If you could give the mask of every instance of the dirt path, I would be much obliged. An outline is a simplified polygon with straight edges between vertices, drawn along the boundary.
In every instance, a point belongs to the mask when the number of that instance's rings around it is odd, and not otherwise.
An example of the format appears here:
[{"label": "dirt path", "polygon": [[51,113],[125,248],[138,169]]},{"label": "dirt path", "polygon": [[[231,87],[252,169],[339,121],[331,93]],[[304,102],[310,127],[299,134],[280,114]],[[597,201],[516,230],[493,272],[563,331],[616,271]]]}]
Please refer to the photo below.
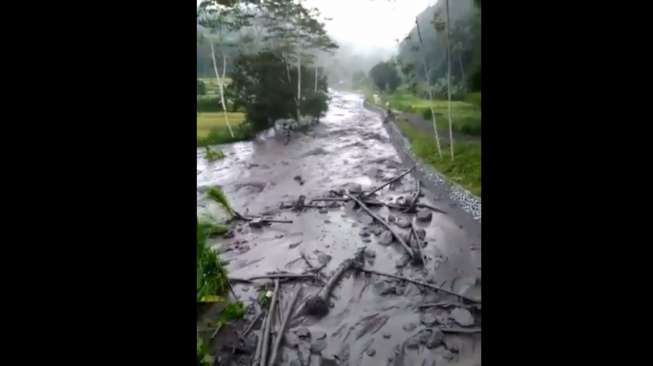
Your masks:
[{"label": "dirt path", "polygon": [[[210,186],[221,185],[237,212],[253,214],[268,214],[278,219],[292,220],[293,224],[275,224],[261,228],[252,228],[242,223],[234,226],[234,238],[210,241],[221,251],[231,277],[245,278],[274,271],[302,272],[308,268],[301,254],[314,264],[327,263],[322,272],[328,278],[344,259],[351,257],[358,248],[367,247],[366,268],[409,277],[432,283],[466,296],[480,299],[481,253],[481,225],[449,201],[433,199],[439,195],[425,187],[420,202],[443,209],[447,214],[433,212],[430,222],[416,222],[417,227],[425,231],[426,246],[421,249],[426,259],[424,268],[405,264],[404,251],[396,240],[390,245],[384,244],[382,230],[362,210],[339,204],[326,210],[308,209],[299,213],[280,208],[281,202],[290,203],[303,194],[307,199],[327,196],[330,189],[359,186],[368,191],[407,169],[401,164],[378,115],[364,108],[362,96],[335,91],[328,112],[317,126],[306,132],[295,133],[287,147],[271,130],[252,141],[221,146],[227,157],[214,163],[207,163],[198,149],[198,207],[206,203],[203,193]],[[481,334],[446,335],[440,344],[437,327],[458,326],[449,318],[465,312],[454,307],[419,309],[417,304],[441,301],[459,301],[453,296],[376,276],[348,274],[336,287],[328,315],[320,319],[304,318],[301,324],[291,323],[286,334],[291,343],[298,343],[297,348],[284,345],[279,360],[281,365],[318,364],[320,360],[352,365],[413,365],[480,364]],[[408,198],[417,184],[410,173],[397,184],[379,191],[376,198],[384,202],[395,202],[400,197]],[[260,310],[255,301],[257,294],[255,286],[238,284],[235,291],[250,309],[247,319],[252,319]],[[373,209],[382,218],[396,217],[398,222],[414,217],[383,207]],[[283,311],[299,283],[282,284],[281,307]],[[319,291],[318,284],[304,282],[302,299]],[[294,335],[305,328],[311,334],[307,340]],[[474,328],[481,325],[480,311],[474,311]],[[248,362],[248,355],[237,356],[238,361]],[[395,224],[395,230],[409,233]]]}]

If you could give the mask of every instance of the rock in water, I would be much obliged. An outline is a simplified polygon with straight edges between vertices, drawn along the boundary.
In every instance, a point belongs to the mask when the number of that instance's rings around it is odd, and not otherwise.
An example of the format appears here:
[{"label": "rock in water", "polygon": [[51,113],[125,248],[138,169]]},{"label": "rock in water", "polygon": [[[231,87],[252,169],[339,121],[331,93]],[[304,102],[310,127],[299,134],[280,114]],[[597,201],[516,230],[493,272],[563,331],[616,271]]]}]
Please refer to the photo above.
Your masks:
[{"label": "rock in water", "polygon": [[329,211],[325,208],[322,208],[317,211],[321,214],[327,214],[328,212]]},{"label": "rock in water", "polygon": [[409,332],[413,331],[417,326],[415,323],[410,322],[403,325],[402,328],[404,331]]},{"label": "rock in water", "polygon": [[433,328],[432,331],[425,344],[428,349],[432,349],[436,347],[441,344],[444,338],[444,334],[441,330],[440,328]]},{"label": "rock in water", "polygon": [[387,339],[391,338],[392,334],[391,336],[391,333],[384,333],[382,334],[383,338]]},{"label": "rock in water", "polygon": [[416,232],[417,236],[422,240],[424,239],[426,235],[426,231],[423,229],[417,229]]},{"label": "rock in water", "polygon": [[407,228],[411,226],[410,222],[406,219],[402,217],[399,217],[395,222],[395,224],[401,228]]},{"label": "rock in water", "polygon": [[422,324],[423,324],[430,327],[431,326],[433,326],[437,321],[437,320],[434,314],[433,314],[429,312],[427,313],[423,313],[421,316],[421,320]]},{"label": "rock in water", "polygon": [[289,332],[284,335],[284,340],[286,345],[287,345],[291,348],[296,348],[300,342],[300,340],[296,333]]},{"label": "rock in water", "polygon": [[317,259],[320,264],[321,265],[325,265],[330,262],[330,261],[332,258],[331,256],[323,253],[320,253],[317,257]]},{"label": "rock in water", "polygon": [[417,337],[413,336],[407,339],[405,344],[407,348],[411,349],[415,349],[419,347],[419,340]]},{"label": "rock in water", "polygon": [[418,221],[425,222],[429,222],[432,218],[432,213],[430,210],[424,209],[418,209],[416,216]]},{"label": "rock in water", "polygon": [[364,252],[365,257],[371,258],[375,258],[376,256],[376,254],[374,250],[367,248],[366,248]]},{"label": "rock in water", "polygon": [[311,343],[310,351],[313,353],[319,354],[320,353],[325,349],[327,345],[326,341],[322,340],[315,340],[315,341]]},{"label": "rock in water", "polygon": [[368,349],[367,351],[367,355],[370,357],[373,357],[374,356],[376,352],[375,349]]},{"label": "rock in water", "polygon": [[385,246],[391,244],[394,238],[393,237],[392,233],[388,231],[384,231],[379,238],[378,243]]},{"label": "rock in water", "polygon": [[470,312],[466,309],[462,308],[456,308],[450,313],[450,317],[457,323],[462,326],[470,326],[474,324],[474,319]]},{"label": "rock in water", "polygon": [[395,266],[398,268],[404,267],[409,261],[410,259],[408,255],[404,254],[396,261]]},{"label": "rock in water", "polygon": [[310,332],[307,328],[303,327],[302,328],[298,328],[295,332],[296,335],[300,338],[309,338],[310,336]]}]

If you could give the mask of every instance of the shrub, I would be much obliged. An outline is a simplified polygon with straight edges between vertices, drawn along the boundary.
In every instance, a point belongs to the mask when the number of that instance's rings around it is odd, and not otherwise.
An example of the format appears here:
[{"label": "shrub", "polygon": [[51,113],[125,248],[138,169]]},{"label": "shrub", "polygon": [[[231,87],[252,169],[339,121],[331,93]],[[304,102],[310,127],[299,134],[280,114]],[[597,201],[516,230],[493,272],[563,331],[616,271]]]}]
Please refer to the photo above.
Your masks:
[{"label": "shrub", "polygon": [[197,79],[197,95],[205,95],[206,93],[206,84],[201,80]]},{"label": "shrub", "polygon": [[206,240],[207,234],[204,227],[198,223],[197,228],[197,265],[196,269],[197,275],[196,281],[197,289],[197,300],[201,301],[206,297],[225,294],[228,289],[228,281],[226,272],[221,263],[216,253],[206,246]]}]

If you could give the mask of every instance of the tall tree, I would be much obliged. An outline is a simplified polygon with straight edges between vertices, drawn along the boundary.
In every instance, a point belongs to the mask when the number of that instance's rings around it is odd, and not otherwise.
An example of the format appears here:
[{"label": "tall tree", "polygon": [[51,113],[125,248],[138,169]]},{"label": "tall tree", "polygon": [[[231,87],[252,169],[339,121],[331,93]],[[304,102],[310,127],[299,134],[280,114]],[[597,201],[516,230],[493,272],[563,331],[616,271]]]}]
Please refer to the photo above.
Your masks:
[{"label": "tall tree", "polygon": [[[433,95],[431,79],[431,71],[429,65],[427,61],[426,53],[423,51],[423,65],[426,82],[427,89],[430,103],[429,104],[431,114],[435,140],[438,152],[440,158],[442,158],[442,154],[439,136],[437,128],[436,119],[435,114],[433,108]],[[423,50],[424,46],[418,19],[416,17],[416,28],[418,33],[419,45],[420,45],[417,49],[418,51]],[[410,40],[410,34],[409,37]]]},{"label": "tall tree", "polygon": [[[199,5],[198,12],[198,23],[209,30],[210,35],[205,38],[209,41],[213,69],[218,86],[221,106],[222,106],[224,119],[232,138],[234,134],[228,118],[227,106],[225,100],[225,84],[227,65],[226,49],[230,47],[238,46],[238,40],[228,40],[225,35],[229,32],[237,31],[249,24],[250,15],[243,11],[244,10],[240,7],[249,1],[245,1],[241,2],[236,0],[205,0]],[[218,71],[215,46],[217,40],[222,60],[222,73]]]},{"label": "tall tree", "polygon": [[[273,42],[275,52],[279,52],[286,65],[286,76],[290,81],[290,65],[294,62],[297,73],[297,91],[295,99],[297,121],[301,119],[302,91],[302,59],[311,59],[317,51],[330,51],[338,47],[329,37],[324,29],[324,24],[318,21],[319,12],[315,9],[309,9],[303,6],[300,0],[296,2],[292,0],[269,0],[261,3],[263,10],[267,35],[265,39]],[[315,80],[319,80],[316,69]],[[315,83],[314,92],[318,89]]]}]

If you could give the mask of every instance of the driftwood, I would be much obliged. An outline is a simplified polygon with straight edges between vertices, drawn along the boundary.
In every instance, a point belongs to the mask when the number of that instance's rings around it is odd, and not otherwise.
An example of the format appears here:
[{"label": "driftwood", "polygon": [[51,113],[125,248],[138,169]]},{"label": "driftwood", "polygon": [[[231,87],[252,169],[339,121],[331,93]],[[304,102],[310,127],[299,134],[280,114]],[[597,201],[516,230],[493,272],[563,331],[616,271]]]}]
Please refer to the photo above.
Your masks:
[{"label": "driftwood", "polygon": [[451,327],[447,328],[440,328],[440,330],[444,333],[459,333],[466,334],[481,333],[481,328],[464,328],[454,327]]},{"label": "driftwood", "polygon": [[441,291],[455,296],[473,303],[481,303],[481,300],[471,298],[464,295],[458,294],[450,290],[443,288],[424,282],[400,276],[361,268],[360,271],[366,273],[374,274],[388,277],[409,282],[421,286],[432,289],[437,291]]},{"label": "driftwood", "polygon": [[268,350],[269,350],[271,327],[272,319],[275,312],[279,287],[279,280],[275,278],[275,285],[268,313],[267,321],[265,324],[262,337],[263,337],[260,359],[260,366],[266,366],[269,353]]},{"label": "driftwood", "polygon": [[282,220],[270,219],[263,217],[256,216],[252,216],[248,217],[241,214],[234,210],[234,218],[240,220],[245,221],[250,223],[250,225],[257,226],[268,223],[293,223],[293,220]]},{"label": "driftwood", "polygon": [[440,213],[447,214],[447,212],[441,209],[425,204],[416,204],[416,207],[423,208],[427,208]]},{"label": "driftwood", "polygon": [[316,276],[313,274],[306,274],[284,273],[275,273],[277,274],[272,274],[256,276],[244,279],[245,278],[229,278],[230,281],[244,283],[250,283],[255,280],[262,279],[316,279]]},{"label": "driftwood", "polygon": [[413,262],[413,263],[417,263],[421,262],[421,257],[416,257],[410,247],[396,231],[380,217],[370,210],[363,202],[346,192],[343,194],[356,202],[364,211],[374,219],[379,222],[388,229],[397,240],[402,245]]},{"label": "driftwood", "polygon": [[[266,316],[264,317],[260,332],[257,341],[257,345],[256,349],[255,354],[252,360],[251,365],[258,366],[260,361],[260,357],[262,348],[263,338],[263,332],[266,324],[270,315],[269,313],[266,313]],[[264,313],[263,311],[260,313]]]},{"label": "driftwood", "polygon": [[400,179],[404,176],[410,172],[415,169],[415,165],[408,170],[396,177],[387,182],[371,191],[366,193],[362,193],[359,197],[362,199],[366,199],[365,198],[370,196],[385,187]]},{"label": "driftwood", "polygon": [[285,315],[283,319],[278,333],[272,349],[272,354],[268,365],[273,366],[276,362],[277,354],[286,329],[289,318],[291,317],[292,311],[297,300],[301,293],[302,288],[300,286],[299,288],[293,297],[291,302],[289,305]]},{"label": "driftwood", "polygon": [[423,263],[423,258],[421,250],[421,241],[422,241],[417,234],[416,230],[415,229],[414,221],[415,220],[411,219],[411,223],[409,237],[409,245],[411,237],[414,237],[415,239],[413,248],[415,255],[419,257],[421,262]]},{"label": "driftwood", "polygon": [[438,302],[434,303],[425,303],[417,306],[420,308],[437,307],[442,307],[446,308],[451,307],[456,307],[471,308],[479,310],[481,309],[481,305],[480,303],[470,304],[465,304],[446,302]]},{"label": "driftwood", "polygon": [[301,211],[304,207],[305,198],[307,198],[303,195],[300,195],[297,201],[294,205],[293,211]]},{"label": "driftwood", "polygon": [[315,295],[309,296],[308,298],[303,304],[298,313],[321,317],[325,316],[329,311],[328,301],[331,293],[344,273],[351,269],[361,269],[363,265],[363,250],[359,250],[354,258],[347,259],[343,261],[321,290]]},{"label": "driftwood", "polygon": [[248,326],[239,336],[239,338],[244,339],[249,333],[263,313],[264,312],[259,312],[253,320]]}]

